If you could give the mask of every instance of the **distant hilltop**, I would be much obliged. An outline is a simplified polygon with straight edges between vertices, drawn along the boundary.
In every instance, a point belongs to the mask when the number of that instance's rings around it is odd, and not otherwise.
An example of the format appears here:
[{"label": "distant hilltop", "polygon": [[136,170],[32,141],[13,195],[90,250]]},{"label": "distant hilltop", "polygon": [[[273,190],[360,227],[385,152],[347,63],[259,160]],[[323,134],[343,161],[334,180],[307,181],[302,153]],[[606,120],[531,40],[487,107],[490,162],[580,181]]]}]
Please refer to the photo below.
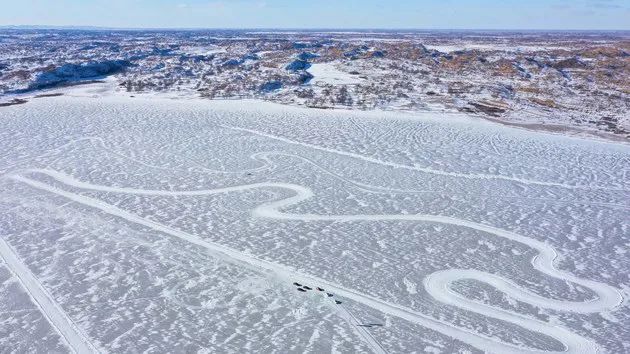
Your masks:
[{"label": "distant hilltop", "polygon": [[267,32],[272,33],[340,33],[350,34],[352,33],[389,34],[399,34],[444,33],[495,34],[499,33],[512,34],[531,34],[552,33],[556,34],[567,33],[571,34],[580,33],[586,33],[609,34],[626,36],[630,36],[630,30],[603,30],[581,29],[564,29],[562,30],[552,29],[469,29],[463,28],[459,29],[437,28],[279,28],[266,28],[208,27],[123,27],[65,25],[0,25],[0,30],[70,30],[83,31],[225,31],[246,32],[263,33]]}]

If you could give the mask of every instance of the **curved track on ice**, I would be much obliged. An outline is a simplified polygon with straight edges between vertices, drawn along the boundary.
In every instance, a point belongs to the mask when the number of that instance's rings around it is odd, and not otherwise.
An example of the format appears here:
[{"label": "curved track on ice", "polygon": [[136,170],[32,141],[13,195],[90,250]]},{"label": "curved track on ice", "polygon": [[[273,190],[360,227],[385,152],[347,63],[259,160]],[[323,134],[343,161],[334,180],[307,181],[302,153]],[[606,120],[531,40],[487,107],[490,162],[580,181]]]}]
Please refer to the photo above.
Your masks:
[{"label": "curved track on ice", "polygon": [[431,174],[473,180],[498,180],[507,181],[529,185],[534,185],[550,187],[556,187],[568,189],[602,190],[621,191],[626,189],[611,188],[602,186],[573,185],[562,183],[535,180],[496,174],[472,173],[462,173],[442,170],[426,167],[402,164],[388,161],[384,161],[370,156],[366,156],[361,154],[329,148],[293,140],[283,137],[245,128],[221,125],[221,127],[232,130],[246,132],[255,135],[294,145],[305,147],[312,149],[349,157],[367,162],[389,167],[415,171]]},{"label": "curved track on ice", "polygon": [[[539,252],[532,260],[533,267],[544,274],[560,280],[574,283],[589,289],[598,296],[594,299],[584,302],[561,301],[542,297],[500,276],[472,269],[452,269],[434,272],[425,278],[424,285],[427,292],[438,301],[463,309],[508,322],[528,330],[551,336],[565,345],[564,353],[593,353],[599,350],[597,344],[564,328],[515,313],[470,300],[450,290],[450,286],[453,282],[464,279],[472,279],[486,283],[513,298],[532,305],[553,310],[581,313],[590,313],[613,309],[624,300],[618,290],[606,284],[576,277],[572,274],[557,269],[553,263],[558,254],[552,247],[542,242],[502,229],[470,221],[445,216],[431,215],[395,215],[387,214],[365,215],[325,215],[288,213],[282,210],[313,197],[313,192],[308,188],[299,185],[286,183],[258,183],[205,190],[180,191],[151,190],[105,186],[83,182],[57,171],[38,169],[24,172],[44,174],[68,186],[86,190],[149,196],[201,196],[244,191],[253,189],[270,188],[291,190],[295,195],[280,200],[264,203],[253,209],[252,217],[285,220],[350,222],[348,221],[383,221],[388,220],[430,222],[459,226],[477,230],[529,246]],[[10,178],[38,189],[53,193],[135,223],[140,224],[203,247],[222,256],[266,272],[272,272],[288,280],[298,278],[325,286],[338,294],[388,314],[399,317],[444,334],[485,351],[519,353],[530,353],[539,351],[502,342],[496,339],[473,333],[408,308],[403,307],[310,275],[300,273],[288,266],[270,262],[212,242],[206,241],[187,233],[141,217],[95,199],[66,191],[15,173]]]},{"label": "curved track on ice", "polygon": [[[384,194],[399,193],[414,194],[435,193],[430,190],[404,189],[389,187],[385,187],[362,183],[345,177],[328,169],[311,159],[296,154],[276,151],[269,151],[265,152],[259,152],[249,155],[250,159],[259,163],[259,167],[230,171],[214,169],[206,167],[200,162],[192,160],[184,156],[172,154],[176,158],[188,161],[194,164],[194,167],[205,173],[216,174],[228,174],[243,175],[249,173],[259,172],[271,169],[274,163],[269,157],[278,156],[297,159],[313,166],[325,174],[330,176],[338,180],[349,184],[360,190],[370,193]],[[64,148],[80,142],[87,141],[93,143],[105,151],[119,157],[152,169],[186,173],[191,171],[170,167],[166,167],[155,165],[141,159],[129,156],[109,146],[103,138],[93,136],[81,138],[74,140],[55,148],[50,152],[45,155],[62,150]],[[528,200],[567,204],[575,204],[592,205],[624,209],[630,210],[629,206],[614,203],[600,202],[589,200],[577,200],[573,201],[569,200],[564,201],[555,199],[543,198],[530,198],[520,195],[519,200],[527,199]],[[508,196],[500,196],[503,199],[516,198]]]}]

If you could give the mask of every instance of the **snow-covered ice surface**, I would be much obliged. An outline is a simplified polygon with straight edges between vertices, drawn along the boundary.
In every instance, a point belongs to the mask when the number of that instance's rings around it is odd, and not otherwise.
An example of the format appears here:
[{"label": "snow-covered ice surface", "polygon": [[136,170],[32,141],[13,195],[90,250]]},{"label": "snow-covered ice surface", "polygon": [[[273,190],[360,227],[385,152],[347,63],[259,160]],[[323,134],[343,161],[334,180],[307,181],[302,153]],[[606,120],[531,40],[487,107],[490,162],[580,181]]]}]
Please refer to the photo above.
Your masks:
[{"label": "snow-covered ice surface", "polygon": [[319,83],[335,85],[338,84],[349,85],[361,83],[363,79],[344,71],[340,70],[336,65],[340,65],[333,63],[315,63],[307,70],[313,77],[312,82],[316,84]]},{"label": "snow-covered ice surface", "polygon": [[[0,108],[0,324],[0,351],[31,352],[370,352],[518,352],[621,353],[630,351],[630,311],[628,304],[630,257],[630,146],[524,131],[458,115],[310,110],[255,101],[213,101],[148,98],[62,96],[36,99],[22,105]],[[299,292],[294,282],[313,288]]]}]

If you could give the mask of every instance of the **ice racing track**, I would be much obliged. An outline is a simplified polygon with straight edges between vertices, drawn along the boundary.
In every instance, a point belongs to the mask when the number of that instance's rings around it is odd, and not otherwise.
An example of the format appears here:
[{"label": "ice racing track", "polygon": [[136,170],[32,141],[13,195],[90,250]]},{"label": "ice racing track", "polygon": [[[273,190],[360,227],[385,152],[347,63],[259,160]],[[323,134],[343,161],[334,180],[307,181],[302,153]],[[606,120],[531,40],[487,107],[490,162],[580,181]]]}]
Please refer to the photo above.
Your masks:
[{"label": "ice racing track", "polygon": [[[508,343],[460,328],[450,323],[360,292],[296,270],[286,265],[270,262],[222,245],[204,240],[194,235],[139,216],[97,199],[72,192],[60,187],[62,185],[76,189],[133,195],[160,196],[203,196],[238,192],[256,189],[280,189],[292,191],[292,196],[283,199],[262,203],[251,210],[251,217],[290,221],[314,222],[319,221],[341,222],[380,221],[428,222],[452,225],[475,230],[525,245],[537,251],[537,255],[530,261],[533,268],[547,276],[582,286],[596,294],[596,298],[583,302],[574,302],[549,299],[538,295],[507,279],[485,272],[472,269],[445,269],[426,276],[424,280],[424,288],[434,299],[448,305],[514,324],[528,330],[548,335],[564,344],[564,353],[591,353],[599,351],[598,345],[590,340],[561,327],[506,310],[469,300],[451,289],[451,283],[464,279],[473,279],[487,284],[512,298],[541,308],[578,313],[593,313],[614,309],[623,301],[620,291],[610,286],[599,282],[580,278],[558,269],[554,265],[557,254],[554,248],[540,241],[510,231],[479,223],[446,216],[413,214],[336,215],[298,214],[283,211],[315,196],[311,189],[297,184],[281,183],[256,183],[204,190],[186,190],[176,191],[143,189],[138,186],[116,187],[86,183],[64,173],[49,169],[32,169],[13,173],[5,177],[32,187],[146,227],[204,248],[217,257],[246,267],[266,275],[293,281],[297,280],[321,285],[341,296],[390,315],[398,317],[444,334],[482,350],[491,352],[530,353],[538,351]],[[48,176],[61,184],[53,185],[41,182],[35,176]],[[373,339],[365,338],[368,345],[376,352],[383,351]],[[384,187],[364,187],[378,190]],[[264,154],[253,158],[265,158]],[[73,346],[76,352],[82,350]]]}]

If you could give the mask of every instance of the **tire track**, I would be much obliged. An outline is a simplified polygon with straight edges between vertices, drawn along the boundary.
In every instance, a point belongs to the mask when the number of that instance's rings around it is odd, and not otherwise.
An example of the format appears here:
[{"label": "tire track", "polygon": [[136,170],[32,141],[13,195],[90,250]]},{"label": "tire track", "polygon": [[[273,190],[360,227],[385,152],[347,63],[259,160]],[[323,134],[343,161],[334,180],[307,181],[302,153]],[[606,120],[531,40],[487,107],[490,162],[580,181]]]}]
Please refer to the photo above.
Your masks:
[{"label": "tire track", "polygon": [[[212,174],[242,174],[258,172],[270,169],[274,163],[268,158],[271,156],[281,156],[295,158],[303,161],[315,167],[325,174],[353,186],[358,189],[369,193],[384,194],[400,193],[419,194],[435,193],[435,191],[428,190],[406,189],[379,186],[363,183],[350,179],[330,170],[310,159],[296,154],[272,151],[267,152],[258,152],[250,155],[250,159],[260,163],[261,166],[237,171],[230,171],[210,169],[189,158],[170,153],[170,155],[185,159],[195,164],[201,171]],[[124,159],[135,162],[143,166],[154,169],[173,172],[190,172],[186,170],[149,164],[139,159],[125,155],[109,147],[101,137],[84,137],[72,141],[54,149],[58,150],[82,141],[87,141],[94,142],[107,152]],[[525,199],[529,200],[574,205],[580,204],[591,205],[630,210],[630,206],[613,203],[578,200],[574,201],[569,200],[565,201],[553,199],[541,198],[517,197],[501,196],[500,199],[516,199],[521,200]],[[35,169],[28,169],[22,171],[38,171]]]},{"label": "tire track", "polygon": [[385,161],[356,153],[328,148],[312,144],[297,141],[254,130],[238,127],[223,125],[219,125],[223,128],[245,132],[279,141],[290,144],[297,145],[317,150],[362,160],[368,162],[395,168],[410,170],[444,176],[475,180],[503,180],[528,185],[537,185],[551,187],[558,187],[568,189],[593,190],[627,191],[621,188],[611,188],[600,186],[591,186],[575,185],[553,182],[548,182],[508,176],[488,174],[461,173],[445,171],[426,167],[412,166],[393,162]]},{"label": "tire track", "polygon": [[33,302],[38,308],[54,329],[73,352],[79,354],[97,352],[88,339],[54,299],[51,294],[47,291],[30,270],[18,257],[11,247],[4,239],[0,237],[0,255],[4,260],[9,269],[19,281],[22,286],[26,291]]},{"label": "tire track", "polygon": [[[82,182],[60,172],[38,169],[37,173],[44,174],[68,186],[88,190],[128,194],[157,196],[198,196],[237,192],[261,188],[278,188],[291,190],[295,195],[280,200],[264,203],[253,209],[252,217],[284,220],[348,222],[355,221],[381,221],[390,220],[440,223],[470,228],[526,245],[539,252],[532,260],[532,266],[543,274],[563,281],[575,283],[593,291],[598,297],[586,302],[561,301],[542,297],[499,276],[475,270],[461,270],[453,269],[435,272],[427,276],[423,283],[428,293],[440,302],[514,324],[531,331],[547,335],[563,343],[565,350],[559,353],[593,353],[599,350],[597,344],[562,327],[527,317],[523,315],[466,299],[450,290],[450,284],[461,279],[473,279],[484,282],[516,299],[539,307],[568,312],[587,313],[615,309],[623,300],[617,289],[600,282],[579,278],[570,273],[555,269],[554,262],[557,255],[554,249],[545,243],[505,230],[486,225],[451,217],[432,215],[326,215],[286,213],[280,210],[314,197],[312,191],[306,187],[285,183],[259,183],[206,190],[188,191],[170,191],[112,187]],[[267,261],[219,244],[201,239],[193,235],[144,218],[95,199],[66,191],[20,175],[12,175],[12,179],[124,219],[147,227],[205,248],[214,253],[258,269],[265,274],[272,273],[289,281],[298,279],[325,286],[340,295],[382,312],[404,319],[439,332],[485,351],[520,353],[549,352],[530,349],[502,342],[497,339],[465,330],[405,307],[379,299],[308,274],[300,273],[291,267]]]}]

